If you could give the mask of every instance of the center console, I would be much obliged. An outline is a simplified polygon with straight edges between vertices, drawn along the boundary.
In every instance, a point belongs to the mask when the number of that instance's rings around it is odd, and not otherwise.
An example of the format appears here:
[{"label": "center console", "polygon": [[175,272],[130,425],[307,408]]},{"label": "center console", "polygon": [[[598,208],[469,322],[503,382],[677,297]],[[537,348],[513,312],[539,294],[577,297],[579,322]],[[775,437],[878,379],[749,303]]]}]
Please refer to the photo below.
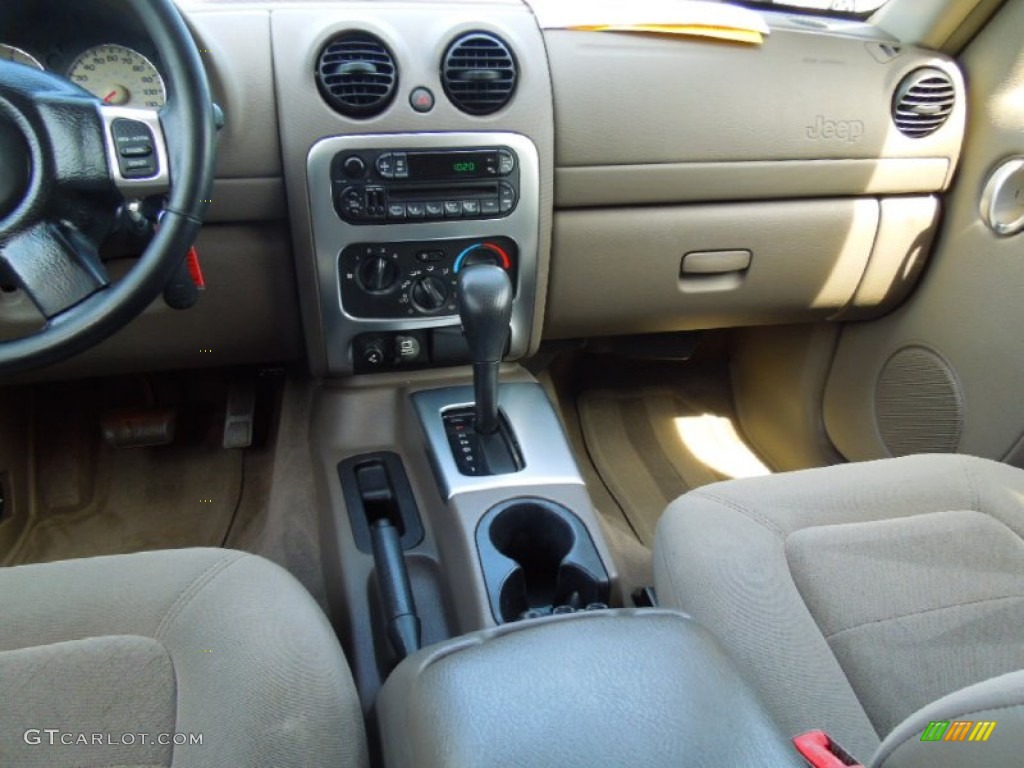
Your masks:
[{"label": "center console", "polygon": [[540,207],[540,169],[537,149],[531,140],[521,134],[500,132],[454,133],[372,134],[326,138],[313,145],[306,161],[321,315],[330,374],[342,374],[420,368],[469,362],[469,353],[461,337],[455,291],[459,273],[475,264],[495,265],[509,273],[514,293],[508,358],[522,358],[528,349],[537,299]]}]

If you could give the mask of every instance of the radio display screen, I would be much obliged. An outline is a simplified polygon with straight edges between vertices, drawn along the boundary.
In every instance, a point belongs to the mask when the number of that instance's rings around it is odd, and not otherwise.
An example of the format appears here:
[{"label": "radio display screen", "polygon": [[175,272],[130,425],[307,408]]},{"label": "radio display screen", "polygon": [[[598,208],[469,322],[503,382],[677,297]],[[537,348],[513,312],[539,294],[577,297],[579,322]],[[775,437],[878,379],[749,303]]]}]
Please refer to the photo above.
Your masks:
[{"label": "radio display screen", "polygon": [[497,153],[493,150],[475,151],[421,152],[408,154],[409,180],[449,180],[454,179],[492,177],[497,175]]}]

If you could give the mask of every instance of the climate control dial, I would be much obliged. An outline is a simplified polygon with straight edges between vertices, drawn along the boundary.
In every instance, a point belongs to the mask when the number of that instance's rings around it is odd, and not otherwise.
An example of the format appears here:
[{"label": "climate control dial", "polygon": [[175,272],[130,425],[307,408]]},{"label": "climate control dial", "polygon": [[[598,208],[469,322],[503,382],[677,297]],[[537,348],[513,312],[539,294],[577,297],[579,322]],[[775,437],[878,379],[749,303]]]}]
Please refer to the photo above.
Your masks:
[{"label": "climate control dial", "polygon": [[480,264],[499,266],[507,271],[511,269],[512,261],[506,250],[496,243],[486,241],[473,244],[462,250],[455,260],[454,269],[456,273],[469,266]]},{"label": "climate control dial", "polygon": [[386,256],[376,255],[362,261],[359,266],[357,276],[361,287],[369,293],[382,293],[387,291],[395,285],[399,276],[398,268],[394,260]]},{"label": "climate control dial", "polygon": [[424,313],[433,313],[443,308],[447,303],[450,293],[449,285],[444,280],[435,276],[426,276],[416,280],[410,288],[410,300],[414,307]]}]

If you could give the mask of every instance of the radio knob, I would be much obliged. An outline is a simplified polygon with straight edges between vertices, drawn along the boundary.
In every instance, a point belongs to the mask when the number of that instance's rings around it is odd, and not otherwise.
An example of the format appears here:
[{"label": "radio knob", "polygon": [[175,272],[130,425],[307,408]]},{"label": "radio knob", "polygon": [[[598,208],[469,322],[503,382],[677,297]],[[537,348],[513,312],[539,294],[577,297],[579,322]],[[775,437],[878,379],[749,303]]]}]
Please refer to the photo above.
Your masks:
[{"label": "radio knob", "polygon": [[374,256],[360,263],[357,274],[358,280],[363,289],[371,293],[382,293],[388,290],[398,281],[398,268],[393,260],[384,256]]},{"label": "radio knob", "polygon": [[449,286],[443,279],[433,276],[429,276],[418,279],[412,286],[410,292],[410,299],[413,305],[422,312],[433,313],[444,307],[449,297]]},{"label": "radio knob", "polygon": [[359,156],[353,155],[346,158],[343,163],[343,169],[344,173],[348,178],[355,179],[360,179],[366,174],[366,164]]}]

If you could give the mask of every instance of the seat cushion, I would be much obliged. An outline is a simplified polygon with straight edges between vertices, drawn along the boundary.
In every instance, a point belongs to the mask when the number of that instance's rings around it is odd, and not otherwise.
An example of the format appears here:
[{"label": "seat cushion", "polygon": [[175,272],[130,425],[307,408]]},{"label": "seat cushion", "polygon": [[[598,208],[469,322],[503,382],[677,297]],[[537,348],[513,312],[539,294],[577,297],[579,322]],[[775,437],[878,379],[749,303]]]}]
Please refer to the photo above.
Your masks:
[{"label": "seat cushion", "polygon": [[8,735],[0,752],[4,766],[75,766],[81,768],[116,766],[365,766],[368,760],[358,698],[345,659],[326,617],[301,585],[283,569],[257,556],[220,549],[189,549],[86,559],[0,569],[0,732]]},{"label": "seat cushion", "polygon": [[721,483],[687,494],[668,508],[659,525],[655,549],[655,579],[661,604],[686,610],[717,634],[771,707],[774,717],[791,735],[820,727],[864,759],[897,724],[927,703],[965,686],[1024,667],[1024,471],[982,459],[944,455],[910,457]]}]

